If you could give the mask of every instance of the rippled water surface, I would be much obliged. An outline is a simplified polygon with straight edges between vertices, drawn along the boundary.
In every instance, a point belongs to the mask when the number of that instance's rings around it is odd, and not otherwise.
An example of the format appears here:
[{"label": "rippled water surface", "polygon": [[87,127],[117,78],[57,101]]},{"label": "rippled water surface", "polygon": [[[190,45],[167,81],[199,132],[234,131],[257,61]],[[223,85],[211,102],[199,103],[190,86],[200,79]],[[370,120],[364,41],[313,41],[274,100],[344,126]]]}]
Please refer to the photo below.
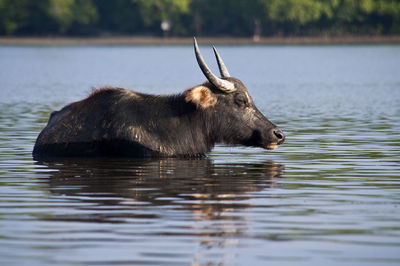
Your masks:
[{"label": "rippled water surface", "polygon": [[[4,47],[0,48],[0,265],[166,264],[291,265],[400,265],[400,46],[345,46],[219,47],[232,75],[241,79],[247,86],[259,109],[284,130],[288,140],[275,151],[219,145],[204,159],[189,160],[175,159],[149,160],[121,159],[70,159],[43,161],[32,160],[31,153],[35,139],[46,123],[50,112],[88,95],[93,87],[109,84],[149,93],[178,93],[205,80],[196,64],[191,47]],[[209,65],[215,66],[209,46],[201,48]]]}]

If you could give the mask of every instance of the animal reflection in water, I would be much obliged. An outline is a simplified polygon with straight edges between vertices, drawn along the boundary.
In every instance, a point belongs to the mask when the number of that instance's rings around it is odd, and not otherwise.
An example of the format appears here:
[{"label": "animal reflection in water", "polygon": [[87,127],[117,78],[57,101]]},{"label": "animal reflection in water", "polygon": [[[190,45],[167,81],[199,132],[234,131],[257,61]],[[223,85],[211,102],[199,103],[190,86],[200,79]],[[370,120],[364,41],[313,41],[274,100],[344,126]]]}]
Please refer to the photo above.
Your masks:
[{"label": "animal reflection in water", "polygon": [[[200,244],[209,248],[225,245],[228,237],[243,234],[251,227],[245,217],[240,214],[243,210],[253,207],[247,200],[253,197],[252,193],[257,192],[277,186],[278,179],[282,177],[283,166],[273,162],[230,164],[215,164],[209,159],[187,159],[169,158],[161,160],[99,159],[81,160],[71,160],[37,162],[42,170],[44,165],[48,174],[49,189],[52,194],[58,196],[62,200],[78,202],[76,216],[70,212],[52,217],[51,219],[58,220],[116,223],[131,223],[140,219],[145,223],[162,221],[169,218],[169,209],[175,218],[177,211],[184,216],[185,228],[192,228],[189,234],[193,234]],[[215,237],[222,237],[216,241]],[[44,172],[39,172],[42,177]]]},{"label": "animal reflection in water", "polygon": [[[146,159],[141,160],[119,159],[64,159],[41,161],[36,163],[48,167],[50,191],[57,195],[74,196],[75,200],[82,196],[81,201],[94,200],[101,205],[117,205],[124,201],[143,202],[150,203],[155,206],[162,205],[182,205],[186,208],[191,208],[211,217],[216,213],[224,211],[224,205],[210,203],[198,201],[193,205],[189,203],[194,200],[225,200],[229,199],[235,201],[252,197],[249,193],[259,191],[267,187],[276,187],[276,180],[281,177],[283,167],[277,163],[271,162],[243,164],[214,164],[208,158],[194,159],[167,158],[162,160]],[[174,203],[178,199],[180,203]]]}]

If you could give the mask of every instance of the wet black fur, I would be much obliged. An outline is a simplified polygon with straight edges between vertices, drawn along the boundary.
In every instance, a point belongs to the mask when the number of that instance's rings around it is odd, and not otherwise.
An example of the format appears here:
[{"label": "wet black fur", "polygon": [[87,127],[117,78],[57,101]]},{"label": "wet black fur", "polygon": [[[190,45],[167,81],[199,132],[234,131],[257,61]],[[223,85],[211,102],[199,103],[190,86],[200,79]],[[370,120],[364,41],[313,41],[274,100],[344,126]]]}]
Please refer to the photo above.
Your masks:
[{"label": "wet black fur", "polygon": [[[209,87],[215,94],[218,100],[216,106],[205,109],[197,108],[195,104],[185,99],[185,94],[165,96],[140,94],[119,88],[105,88],[97,90],[84,100],[69,104],[60,110],[52,113],[47,125],[38,136],[33,152],[33,157],[108,156],[158,157],[195,157],[204,156],[217,142],[263,147],[269,143],[276,142],[271,130],[277,127],[270,122],[257,110],[252,101],[248,102],[244,96],[246,90],[243,84],[238,80],[229,77],[238,89],[237,92],[229,94],[221,92],[207,82],[203,85]],[[248,108],[252,108],[251,117],[246,117]]]}]

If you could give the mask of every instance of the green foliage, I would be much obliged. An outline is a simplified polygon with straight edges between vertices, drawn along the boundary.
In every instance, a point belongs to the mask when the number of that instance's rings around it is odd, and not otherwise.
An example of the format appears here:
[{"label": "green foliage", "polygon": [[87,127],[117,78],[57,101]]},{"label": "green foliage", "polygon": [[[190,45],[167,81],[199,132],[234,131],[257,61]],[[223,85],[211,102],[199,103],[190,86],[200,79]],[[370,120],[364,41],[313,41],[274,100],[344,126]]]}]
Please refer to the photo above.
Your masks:
[{"label": "green foliage", "polygon": [[249,35],[253,34],[255,21],[261,16],[258,0],[238,0],[234,1],[218,0],[192,0],[191,9],[195,32],[210,35],[234,35],[238,36],[245,35]]},{"label": "green foliage", "polygon": [[[79,27],[84,27],[94,22],[97,18],[97,9],[90,0],[49,0],[48,8],[47,10],[50,16],[55,19],[59,26],[59,32],[64,33],[66,32],[74,26],[78,28]],[[74,29],[77,31],[79,29]]]},{"label": "green foliage", "polygon": [[287,21],[297,23],[301,25],[305,25],[305,24],[319,19],[321,15],[322,11],[323,2],[316,0],[271,0],[269,1],[263,1],[265,6],[268,11],[269,18],[276,21],[283,22]]},{"label": "green foliage", "polygon": [[140,31],[143,27],[142,19],[141,19],[138,6],[130,0],[92,0],[97,8],[98,16],[99,18],[96,25],[96,28],[104,33],[109,33],[116,32],[124,34],[131,33],[136,33]]},{"label": "green foliage", "polygon": [[[162,22],[167,21],[173,25],[174,25],[174,32],[177,33],[181,23],[183,17],[189,14],[190,10],[189,8],[190,0],[130,0],[137,5],[141,19],[145,27],[148,27],[154,29],[154,31],[158,31]],[[183,31],[181,27],[180,31]]]},{"label": "green foliage", "polygon": [[52,25],[51,20],[45,11],[48,5],[47,1],[14,0],[0,0],[0,34],[4,34],[9,35],[17,33],[29,34],[31,33],[36,34],[42,31],[46,31],[50,29]]},{"label": "green foliage", "polygon": [[139,34],[162,35],[160,26],[163,21],[169,21],[171,26],[170,34],[177,36],[189,36],[194,34],[213,35],[251,36],[255,30],[261,26],[263,35],[272,35],[283,34],[288,35],[333,34],[400,34],[400,0],[112,0],[0,0],[0,35],[43,35],[54,34],[58,35],[107,34]]}]

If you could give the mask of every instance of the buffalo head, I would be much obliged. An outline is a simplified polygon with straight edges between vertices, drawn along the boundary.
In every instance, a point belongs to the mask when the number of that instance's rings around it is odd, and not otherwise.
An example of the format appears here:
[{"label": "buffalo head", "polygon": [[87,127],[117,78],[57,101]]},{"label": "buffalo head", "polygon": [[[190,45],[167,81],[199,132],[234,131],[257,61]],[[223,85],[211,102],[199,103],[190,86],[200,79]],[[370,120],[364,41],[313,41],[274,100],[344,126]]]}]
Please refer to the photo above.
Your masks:
[{"label": "buffalo head", "polygon": [[245,86],[239,79],[231,77],[228,70],[217,51],[215,47],[213,47],[219,68],[221,77],[214,75],[205,62],[200,52],[196,39],[194,37],[194,46],[196,58],[199,65],[208,82],[190,89],[185,92],[185,97],[186,101],[194,103],[196,107],[209,113],[213,118],[213,136],[215,142],[223,142],[227,144],[239,144],[249,146],[261,147],[268,149],[274,149],[284,142],[285,136],[283,132],[275,125],[266,118],[256,107]]}]

